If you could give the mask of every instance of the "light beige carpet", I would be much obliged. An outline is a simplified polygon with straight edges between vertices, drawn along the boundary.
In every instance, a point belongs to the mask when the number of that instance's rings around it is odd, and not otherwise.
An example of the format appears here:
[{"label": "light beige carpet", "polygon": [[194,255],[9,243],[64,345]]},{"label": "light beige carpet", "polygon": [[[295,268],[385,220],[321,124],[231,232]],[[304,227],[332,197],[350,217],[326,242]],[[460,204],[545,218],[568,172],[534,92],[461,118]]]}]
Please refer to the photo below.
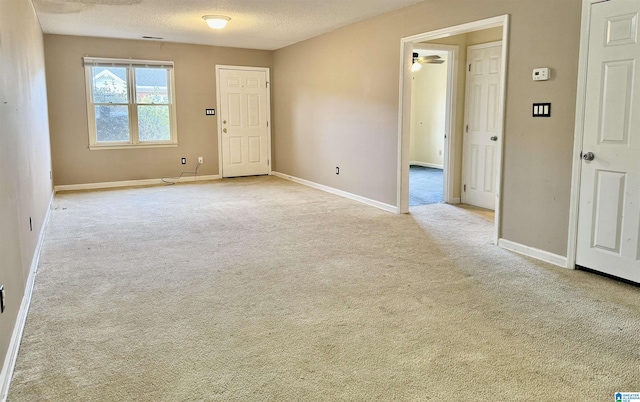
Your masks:
[{"label": "light beige carpet", "polygon": [[184,185],[61,194],[56,196],[24,336],[9,396],[10,401],[509,401],[613,401],[614,391],[640,391],[640,288],[593,274],[562,269],[491,246],[492,223],[487,213],[441,204],[415,208],[410,215],[399,216],[273,177],[259,177]]}]

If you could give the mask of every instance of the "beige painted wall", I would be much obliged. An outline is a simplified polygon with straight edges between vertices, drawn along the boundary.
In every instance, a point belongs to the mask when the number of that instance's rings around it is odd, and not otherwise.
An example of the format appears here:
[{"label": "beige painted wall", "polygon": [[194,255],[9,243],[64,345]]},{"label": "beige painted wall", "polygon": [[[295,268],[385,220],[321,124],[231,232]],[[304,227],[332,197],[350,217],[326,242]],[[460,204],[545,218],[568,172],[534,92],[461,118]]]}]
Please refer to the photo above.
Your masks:
[{"label": "beige painted wall", "polygon": [[[4,362],[12,333],[15,325],[38,240],[48,209],[52,193],[50,175],[51,165],[46,97],[45,71],[42,34],[30,0],[1,0],[0,6],[0,133],[2,140],[0,154],[0,284],[4,284],[7,300],[5,312],[0,317],[0,362]],[[30,217],[33,225],[32,231],[29,224]]]},{"label": "beige painted wall", "polygon": [[465,34],[467,37],[466,43],[468,47],[469,46],[491,42],[498,41],[502,39],[502,34],[503,30],[502,27],[497,27],[493,28],[476,31]]},{"label": "beige painted wall", "polygon": [[[205,116],[205,108],[216,108],[216,88],[215,65],[231,65],[271,67],[273,52],[265,51],[147,41],[125,40],[54,35],[45,35],[45,53],[49,99],[52,156],[55,185],[63,185],[172,177],[194,169],[198,156],[204,156],[204,163],[197,172],[202,175],[218,175],[218,158],[217,121],[215,116]],[[88,137],[84,70],[82,63],[82,56],[126,58],[174,61],[178,140],[178,147],[116,150],[88,150]],[[187,157],[187,165],[181,165],[180,157]]]},{"label": "beige painted wall", "polygon": [[443,162],[446,109],[447,70],[448,71],[446,55],[441,58],[445,60],[445,64],[423,64],[421,69],[413,74],[412,86],[411,115],[411,152],[410,161],[418,162],[442,166]]},{"label": "beige painted wall", "polygon": [[[560,255],[566,254],[581,8],[581,0],[547,0],[525,1],[501,0],[430,0],[275,51],[273,68],[275,170],[396,206],[398,139],[398,108],[400,65],[400,38],[504,14],[511,14],[506,111],[503,204],[501,237]],[[542,101],[553,102],[554,116],[547,119],[533,119],[530,115],[531,103]],[[551,67],[554,71],[552,80],[533,83],[530,70],[542,66]],[[334,166],[341,166],[341,175],[335,175]]]}]

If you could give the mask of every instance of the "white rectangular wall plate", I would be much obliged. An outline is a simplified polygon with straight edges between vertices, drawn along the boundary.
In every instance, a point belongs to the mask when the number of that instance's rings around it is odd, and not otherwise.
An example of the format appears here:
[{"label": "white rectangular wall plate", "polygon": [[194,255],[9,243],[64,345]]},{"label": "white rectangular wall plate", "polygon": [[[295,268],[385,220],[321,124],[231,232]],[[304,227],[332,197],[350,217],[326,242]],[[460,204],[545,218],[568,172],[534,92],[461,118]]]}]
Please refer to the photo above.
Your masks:
[{"label": "white rectangular wall plate", "polygon": [[551,117],[551,103],[533,103],[532,117]]},{"label": "white rectangular wall plate", "polygon": [[534,68],[533,71],[532,77],[534,81],[541,81],[548,80],[550,76],[550,69],[548,68]]}]

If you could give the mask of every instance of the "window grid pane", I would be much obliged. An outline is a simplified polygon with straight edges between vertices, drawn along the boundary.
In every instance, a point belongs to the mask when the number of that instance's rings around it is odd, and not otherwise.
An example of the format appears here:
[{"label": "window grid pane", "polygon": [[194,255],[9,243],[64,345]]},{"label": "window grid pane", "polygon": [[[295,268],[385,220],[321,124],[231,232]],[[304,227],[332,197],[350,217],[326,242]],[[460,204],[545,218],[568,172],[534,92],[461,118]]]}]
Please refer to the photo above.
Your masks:
[{"label": "window grid pane", "polygon": [[140,105],[137,107],[138,113],[138,127],[139,139],[141,142],[150,141],[170,141],[171,137],[170,128],[170,114],[168,105]]},{"label": "window grid pane", "polygon": [[168,77],[168,69],[150,68],[135,68],[136,83],[135,87],[136,95],[135,99],[138,104],[169,104]]},{"label": "window grid pane", "polygon": [[127,104],[129,101],[127,80],[128,82],[127,72],[127,68],[121,67],[92,67],[92,77],[93,103],[108,103]]},{"label": "window grid pane", "polygon": [[95,105],[96,137],[96,142],[130,142],[128,105]]}]

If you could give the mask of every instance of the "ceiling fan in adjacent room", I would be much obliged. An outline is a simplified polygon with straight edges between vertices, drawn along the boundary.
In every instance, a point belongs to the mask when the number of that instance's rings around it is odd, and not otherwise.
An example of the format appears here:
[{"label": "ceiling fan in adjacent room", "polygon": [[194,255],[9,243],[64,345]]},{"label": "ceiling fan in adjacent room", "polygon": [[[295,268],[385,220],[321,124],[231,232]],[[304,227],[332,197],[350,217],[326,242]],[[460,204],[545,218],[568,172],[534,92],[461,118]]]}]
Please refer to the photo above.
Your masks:
[{"label": "ceiling fan in adjacent room", "polygon": [[436,55],[421,56],[416,52],[413,53],[413,58],[412,71],[416,71],[420,70],[422,64],[442,64],[446,61],[440,57],[442,56]]}]

